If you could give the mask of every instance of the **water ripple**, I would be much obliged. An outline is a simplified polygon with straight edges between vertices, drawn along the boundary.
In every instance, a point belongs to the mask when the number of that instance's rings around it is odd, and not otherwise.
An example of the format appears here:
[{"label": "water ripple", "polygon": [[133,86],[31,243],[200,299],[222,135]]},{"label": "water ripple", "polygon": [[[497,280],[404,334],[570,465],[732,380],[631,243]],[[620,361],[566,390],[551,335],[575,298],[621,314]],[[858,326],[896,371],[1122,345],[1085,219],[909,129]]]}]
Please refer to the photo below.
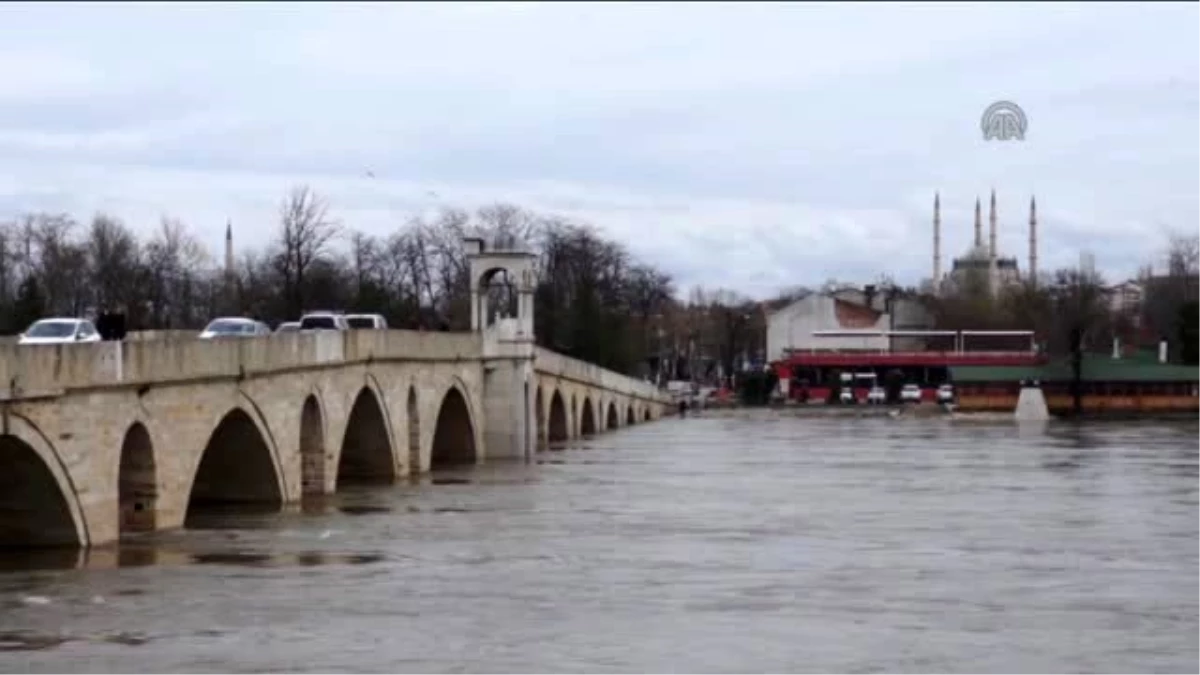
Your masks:
[{"label": "water ripple", "polygon": [[216,514],[199,529],[135,537],[110,550],[0,556],[0,670],[6,671],[587,672],[906,672],[947,671],[1196,672],[1198,664],[1197,487],[1200,449],[1196,423],[1113,423],[1016,428],[1010,423],[874,417],[823,418],[764,411],[699,417],[634,427],[540,454],[533,465],[499,463],[389,487],[356,488],[294,514]]}]

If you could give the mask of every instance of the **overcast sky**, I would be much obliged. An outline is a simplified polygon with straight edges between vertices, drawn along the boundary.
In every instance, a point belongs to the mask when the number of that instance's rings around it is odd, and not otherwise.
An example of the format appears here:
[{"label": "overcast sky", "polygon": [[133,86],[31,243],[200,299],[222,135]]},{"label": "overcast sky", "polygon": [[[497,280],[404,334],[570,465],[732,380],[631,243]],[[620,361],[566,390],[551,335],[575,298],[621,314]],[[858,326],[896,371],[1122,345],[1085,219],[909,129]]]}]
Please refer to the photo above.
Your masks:
[{"label": "overcast sky", "polygon": [[[910,283],[930,274],[932,194],[941,191],[945,257],[968,248],[974,197],[999,192],[1001,251],[1026,262],[1028,200],[1037,193],[1043,268],[1074,263],[1087,248],[1111,278],[1129,274],[1163,247],[1169,229],[1195,233],[1200,219],[1200,4],[1065,4],[620,4],[198,4],[84,5],[15,3],[0,6],[0,218],[31,210],[67,211],[83,219],[102,209],[146,233],[165,213],[183,219],[216,251],[229,216],[239,247],[258,247],[271,235],[280,198],[291,184],[306,183],[327,196],[337,217],[350,227],[385,234],[413,213],[441,202],[470,207],[500,200],[590,221],[643,258],[673,273],[681,285],[727,286],[760,297],[782,286],[837,279],[866,282],[883,272]],[[1025,142],[984,142],[981,112],[999,98],[1017,102],[1030,118]]]}]

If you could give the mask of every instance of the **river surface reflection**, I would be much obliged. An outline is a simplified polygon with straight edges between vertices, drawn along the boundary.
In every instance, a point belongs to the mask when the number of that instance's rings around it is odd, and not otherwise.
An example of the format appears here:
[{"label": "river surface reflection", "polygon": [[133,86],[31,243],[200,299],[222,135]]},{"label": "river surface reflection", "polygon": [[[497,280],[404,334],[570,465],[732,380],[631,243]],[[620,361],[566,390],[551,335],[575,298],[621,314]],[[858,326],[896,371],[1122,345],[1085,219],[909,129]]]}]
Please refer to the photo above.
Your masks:
[{"label": "river surface reflection", "polygon": [[537,464],[492,464],[412,485],[354,490],[300,514],[212,514],[201,529],[153,534],[92,551],[0,557],[0,671],[596,672],[822,671],[1197,672],[1198,665],[1197,423],[1052,424],[1042,429],[944,420],[814,418],[759,411],[639,425],[539,455]]}]

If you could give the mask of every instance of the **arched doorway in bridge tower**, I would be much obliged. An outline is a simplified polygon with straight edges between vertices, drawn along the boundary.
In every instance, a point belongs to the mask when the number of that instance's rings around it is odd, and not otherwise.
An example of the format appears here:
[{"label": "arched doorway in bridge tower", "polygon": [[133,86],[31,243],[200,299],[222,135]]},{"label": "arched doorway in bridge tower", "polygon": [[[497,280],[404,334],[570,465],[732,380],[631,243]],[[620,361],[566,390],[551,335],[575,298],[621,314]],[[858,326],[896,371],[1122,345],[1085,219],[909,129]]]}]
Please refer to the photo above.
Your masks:
[{"label": "arched doorway in bridge tower", "polygon": [[420,424],[418,400],[415,388],[411,386],[408,393],[406,409],[408,438],[408,468],[410,477],[421,474],[420,441]]},{"label": "arched doorway in bridge tower", "polygon": [[279,478],[270,449],[254,422],[241,408],[235,408],[220,421],[207,443],[192,483],[185,520],[185,527],[203,526],[205,512],[212,508],[235,506],[248,507],[253,506],[263,510],[278,510],[283,502]]},{"label": "arched doorway in bridge tower", "polygon": [[435,428],[431,458],[431,469],[436,469],[475,464],[477,457],[475,443],[475,434],[468,406],[463,396],[456,387],[451,387],[445,395],[440,407]]},{"label": "arched doorway in bridge tower", "polygon": [[594,417],[593,406],[589,397],[584,397],[581,413],[580,431],[581,435],[586,436],[594,435],[596,432],[596,426]]},{"label": "arched doorway in bridge tower", "polygon": [[651,414],[649,409],[648,408],[644,410],[643,419],[643,421],[650,421],[651,419]]},{"label": "arched doorway in bridge tower", "polygon": [[36,451],[17,436],[0,433],[0,552],[7,548],[60,547],[81,547],[81,542],[65,496],[62,492],[53,474]]},{"label": "arched doorway in bridge tower", "polygon": [[565,442],[569,440],[569,431],[566,406],[560,392],[555,391],[551,399],[547,432],[549,444],[552,448],[556,444]]},{"label": "arched doorway in bridge tower", "polygon": [[536,256],[527,250],[524,242],[520,241],[511,233],[501,234],[488,243],[479,237],[464,237],[464,248],[468,261],[470,278],[471,328],[474,332],[484,331],[494,325],[499,318],[507,319],[506,329],[515,333],[512,337],[523,336],[526,340],[533,337],[533,294],[535,286],[534,263]]},{"label": "arched doorway in bridge tower", "polygon": [[537,450],[541,451],[546,449],[548,445],[548,437],[546,427],[546,417],[544,407],[544,401],[543,388],[539,385],[536,392],[535,409],[536,436],[537,442]]},{"label": "arched doorway in bridge tower", "polygon": [[483,327],[489,327],[495,324],[499,319],[518,319],[519,305],[519,295],[516,280],[509,270],[502,268],[493,268],[483,273],[479,281],[480,294],[482,298],[479,310],[481,311],[480,322]]},{"label": "arched doorway in bridge tower", "polygon": [[156,526],[157,483],[155,461],[150,437],[144,425],[136,422],[127,431],[123,440],[119,462],[118,495],[119,533],[153,531]]},{"label": "arched doorway in bridge tower", "polygon": [[305,401],[302,408],[300,440],[302,498],[325,494],[326,453],[325,449],[323,417],[315,395],[310,395]]},{"label": "arched doorway in bridge tower", "polygon": [[633,406],[631,405],[627,407],[626,418],[626,426],[635,424],[636,420]]},{"label": "arched doorway in bridge tower", "polygon": [[360,389],[351,410],[344,437],[338,466],[337,483],[339,487],[343,485],[391,483],[396,479],[395,463],[383,410],[374,391],[369,387],[365,386]]},{"label": "arched doorway in bridge tower", "polygon": [[619,419],[616,407],[611,401],[608,406],[606,417],[606,430],[612,430],[619,427]]}]

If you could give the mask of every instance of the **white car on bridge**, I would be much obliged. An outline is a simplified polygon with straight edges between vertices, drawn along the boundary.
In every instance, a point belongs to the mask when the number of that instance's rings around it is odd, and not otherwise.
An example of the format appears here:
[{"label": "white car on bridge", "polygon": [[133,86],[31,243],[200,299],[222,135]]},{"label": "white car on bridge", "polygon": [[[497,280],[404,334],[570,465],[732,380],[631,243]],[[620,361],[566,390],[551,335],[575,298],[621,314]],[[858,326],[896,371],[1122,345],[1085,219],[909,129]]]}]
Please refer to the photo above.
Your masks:
[{"label": "white car on bridge", "polygon": [[238,317],[224,317],[213,320],[199,335],[200,339],[210,339],[236,337],[253,337],[271,335],[271,330],[267,325],[253,319]]},{"label": "white car on bridge", "polygon": [[345,331],[351,329],[345,317],[343,314],[332,312],[312,312],[303,316],[299,323],[299,329],[301,332],[324,331],[332,330],[335,331]]},{"label": "white car on bridge", "polygon": [[388,330],[388,325],[386,320],[381,314],[350,314],[345,316],[345,320],[350,330],[370,329],[381,330]]},{"label": "white car on bridge", "polygon": [[93,323],[87,319],[67,318],[47,318],[35,322],[23,333],[18,337],[18,345],[46,345],[88,343],[100,342],[101,338]]}]

